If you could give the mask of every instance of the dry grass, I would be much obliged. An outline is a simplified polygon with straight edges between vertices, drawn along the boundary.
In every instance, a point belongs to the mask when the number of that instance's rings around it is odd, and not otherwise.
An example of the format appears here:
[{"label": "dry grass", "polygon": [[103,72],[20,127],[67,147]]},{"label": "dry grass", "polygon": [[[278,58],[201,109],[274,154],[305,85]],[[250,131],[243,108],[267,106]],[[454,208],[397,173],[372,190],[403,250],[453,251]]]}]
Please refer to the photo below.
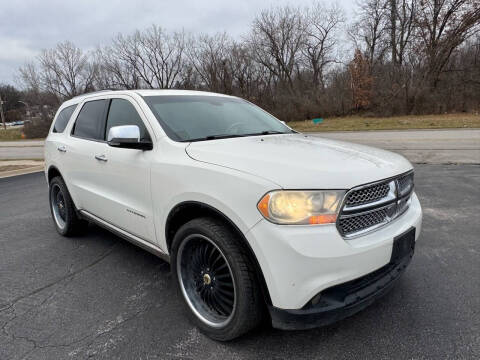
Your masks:
[{"label": "dry grass", "polygon": [[29,168],[33,167],[30,165],[3,165],[5,166],[0,165],[0,174],[1,172],[17,170]]},{"label": "dry grass", "polygon": [[427,115],[386,117],[362,117],[358,116],[331,118],[327,118],[320,124],[314,124],[311,120],[290,122],[287,124],[294,129],[301,132],[341,131],[378,130],[403,129],[428,129],[451,128],[480,128],[480,114],[473,114],[461,113],[459,114]]},{"label": "dry grass", "polygon": [[0,141],[8,141],[21,140],[22,130],[21,128],[7,128],[6,130],[2,127],[0,130]]}]

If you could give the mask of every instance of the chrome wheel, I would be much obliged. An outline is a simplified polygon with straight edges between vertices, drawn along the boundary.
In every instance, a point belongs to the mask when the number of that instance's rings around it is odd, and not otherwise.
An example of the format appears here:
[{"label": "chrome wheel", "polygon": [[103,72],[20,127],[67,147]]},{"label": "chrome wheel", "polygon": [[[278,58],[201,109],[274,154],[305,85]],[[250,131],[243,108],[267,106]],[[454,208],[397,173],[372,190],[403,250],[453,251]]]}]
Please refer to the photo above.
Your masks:
[{"label": "chrome wheel", "polygon": [[58,184],[53,184],[50,193],[50,203],[54,219],[58,227],[62,229],[66,226],[66,207],[65,198],[61,189]]},{"label": "chrome wheel", "polygon": [[206,236],[198,234],[194,234],[186,237],[181,244],[178,250],[177,261],[177,271],[181,290],[186,300],[188,305],[193,312],[201,321],[210,326],[219,328],[226,325],[232,318],[234,314],[236,302],[235,282],[232,271],[225,256],[217,245]]}]

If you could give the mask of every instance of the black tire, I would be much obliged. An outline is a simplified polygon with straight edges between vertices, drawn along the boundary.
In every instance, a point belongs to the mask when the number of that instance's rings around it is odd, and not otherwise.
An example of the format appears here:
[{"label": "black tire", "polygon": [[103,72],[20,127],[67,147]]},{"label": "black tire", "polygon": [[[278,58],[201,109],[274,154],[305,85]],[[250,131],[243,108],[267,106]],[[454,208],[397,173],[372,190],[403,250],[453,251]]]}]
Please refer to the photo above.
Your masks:
[{"label": "black tire", "polygon": [[[263,320],[263,302],[262,295],[253,266],[237,234],[222,222],[212,218],[199,218],[190,221],[182,226],[177,232],[174,237],[171,250],[171,267],[179,292],[184,299],[188,314],[193,323],[204,333],[215,340],[224,341],[232,340],[257,326]],[[223,307],[227,302],[215,300],[216,296],[223,298],[225,289],[221,283],[227,282],[232,279],[234,294],[233,306],[230,301],[231,313]],[[197,259],[205,259],[212,268],[208,271],[211,275],[211,281],[202,270],[200,280],[197,276],[198,264],[203,262]],[[222,264],[224,260],[228,266],[227,271]],[[224,275],[228,272],[231,276]],[[210,260],[213,256],[216,260]],[[205,291],[210,289],[212,293]],[[208,252],[209,256],[204,256]]]},{"label": "black tire", "polygon": [[59,176],[52,178],[49,184],[49,203],[53,222],[58,233],[64,236],[72,236],[77,234],[84,230],[88,226],[88,222],[79,218],[73,202],[63,179]]}]

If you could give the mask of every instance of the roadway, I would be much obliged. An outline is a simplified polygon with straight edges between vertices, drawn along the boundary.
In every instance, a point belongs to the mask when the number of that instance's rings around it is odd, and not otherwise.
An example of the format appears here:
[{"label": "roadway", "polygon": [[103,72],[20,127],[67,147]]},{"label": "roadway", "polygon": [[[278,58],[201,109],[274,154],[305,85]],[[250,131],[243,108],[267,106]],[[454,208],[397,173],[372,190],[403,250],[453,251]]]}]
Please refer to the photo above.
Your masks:
[{"label": "roadway", "polygon": [[[438,164],[455,163],[467,163],[480,164],[480,129],[450,129],[448,130],[412,130],[345,132],[333,132],[311,133],[310,135],[359,143],[374,146],[401,153],[413,163],[434,163]],[[11,142],[0,142],[0,159],[43,159],[43,141],[13,141]]]}]

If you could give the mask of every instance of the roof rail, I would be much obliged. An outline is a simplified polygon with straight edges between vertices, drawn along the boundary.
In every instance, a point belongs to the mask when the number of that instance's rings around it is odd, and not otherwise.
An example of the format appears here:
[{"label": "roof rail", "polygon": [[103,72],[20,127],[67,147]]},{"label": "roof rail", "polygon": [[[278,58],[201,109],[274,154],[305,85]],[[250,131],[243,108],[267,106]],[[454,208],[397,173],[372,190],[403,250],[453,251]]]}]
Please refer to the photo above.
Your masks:
[{"label": "roof rail", "polygon": [[84,96],[93,94],[98,93],[110,91],[115,91],[112,89],[101,89],[103,90],[99,90],[85,93],[77,95],[71,98],[72,99]]}]

